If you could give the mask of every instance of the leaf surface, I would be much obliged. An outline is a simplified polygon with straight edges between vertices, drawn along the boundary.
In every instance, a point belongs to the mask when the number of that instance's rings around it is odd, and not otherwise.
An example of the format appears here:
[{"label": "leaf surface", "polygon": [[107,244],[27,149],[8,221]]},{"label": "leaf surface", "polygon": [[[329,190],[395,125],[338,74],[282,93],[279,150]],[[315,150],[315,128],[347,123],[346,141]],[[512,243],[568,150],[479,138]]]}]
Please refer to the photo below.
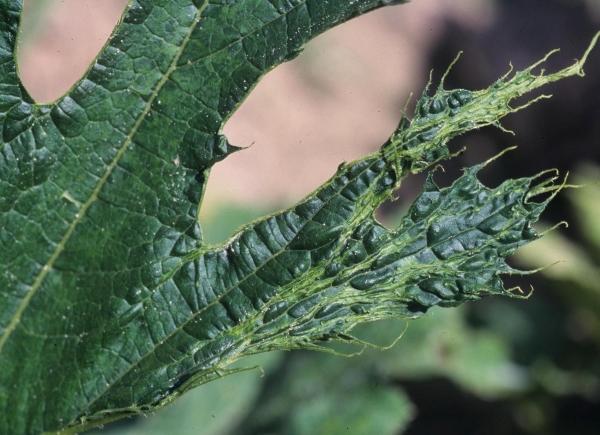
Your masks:
[{"label": "leaf surface", "polygon": [[403,122],[381,151],[341,167],[330,181],[293,208],[248,225],[223,246],[204,245],[197,214],[210,167],[236,150],[220,133],[224,123],[264,73],[298,54],[306,41],[325,30],[352,17],[395,1],[375,0],[133,0],[111,38],[82,80],[66,95],[50,105],[35,105],[18,80],[14,53],[22,0],[0,0],[0,117],[2,139],[0,159],[0,433],[29,433],[81,429],[166,405],[190,388],[225,374],[228,366],[239,357],[274,349],[311,348],[320,340],[345,338],[355,324],[388,316],[418,316],[434,305],[450,306],[488,294],[506,294],[498,275],[515,272],[503,262],[518,246],[538,236],[530,228],[547,203],[529,200],[535,193],[558,190],[551,178],[536,184],[533,179],[512,180],[492,191],[479,183],[474,168],[449,188],[440,189],[431,181],[398,229],[386,230],[373,220],[373,213],[407,174],[419,172],[451,155],[446,145],[451,138],[472,129],[492,124],[513,111],[508,102],[551,81],[582,73],[582,62],[551,75],[536,74],[530,68],[479,92],[436,90],[433,96],[423,95],[414,120]]}]

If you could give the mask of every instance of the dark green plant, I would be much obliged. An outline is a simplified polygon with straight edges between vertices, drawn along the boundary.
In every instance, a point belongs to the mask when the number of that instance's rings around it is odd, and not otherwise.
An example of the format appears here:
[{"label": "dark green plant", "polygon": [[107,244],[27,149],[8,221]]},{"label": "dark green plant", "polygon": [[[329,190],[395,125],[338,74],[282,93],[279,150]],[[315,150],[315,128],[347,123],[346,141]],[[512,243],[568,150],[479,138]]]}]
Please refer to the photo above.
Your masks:
[{"label": "dark green plant", "polygon": [[279,349],[323,349],[320,343],[329,340],[356,341],[350,334],[357,324],[392,317],[417,318],[433,306],[452,306],[487,295],[522,296],[502,285],[501,274],[522,274],[504,262],[522,244],[540,237],[531,227],[561,185],[552,173],[508,181],[491,190],[476,179],[483,164],[469,169],[451,186],[440,190],[431,179],[397,228],[385,229],[372,215],[408,175],[421,172],[452,156],[447,141],[468,131],[500,122],[501,118],[528,105],[513,107],[510,102],[544,85],[570,76],[581,75],[589,50],[574,65],[552,74],[535,71],[546,59],[520,72],[509,73],[482,91],[446,90],[442,84],[423,93],[412,120],[404,119],[382,149],[357,161],[341,165],[333,178],[294,207],[245,226],[228,242],[215,246],[204,244],[197,214],[211,166],[239,149],[228,142],[220,129],[263,74],[297,55],[308,40],[334,25],[378,7],[401,2],[385,0],[309,0],[269,1],[133,0],[103,51],[69,93],[50,105],[33,103],[18,79],[14,53],[22,0],[0,0],[0,117],[3,141],[0,168],[0,433],[74,432],[162,407],[190,389],[234,371],[227,367],[244,356]]}]

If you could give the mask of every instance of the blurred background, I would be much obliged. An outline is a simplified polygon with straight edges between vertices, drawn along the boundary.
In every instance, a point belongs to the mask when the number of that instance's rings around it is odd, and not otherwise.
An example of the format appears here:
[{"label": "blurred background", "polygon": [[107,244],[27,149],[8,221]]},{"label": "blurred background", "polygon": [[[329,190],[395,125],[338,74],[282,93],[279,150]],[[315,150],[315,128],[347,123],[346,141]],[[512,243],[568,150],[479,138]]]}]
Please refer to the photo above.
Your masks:
[{"label": "blurred background", "polygon": [[[368,350],[354,359],[307,352],[272,353],[242,363],[241,367],[263,367],[229,377],[196,390],[156,415],[122,422],[105,429],[104,434],[244,435],[248,434],[333,435],[407,434],[416,435],[599,434],[600,422],[600,49],[589,61],[587,78],[561,82],[545,91],[556,96],[506,119],[505,126],[518,132],[515,138],[492,128],[476,132],[455,141],[470,148],[465,154],[444,165],[447,171],[436,176],[439,184],[449,183],[463,167],[478,163],[509,145],[517,144],[520,148],[487,168],[482,177],[488,185],[555,167],[572,173],[572,179],[584,188],[563,192],[546,213],[542,229],[566,218],[571,224],[523,250],[512,262],[526,269],[561,262],[537,274],[508,283],[537,289],[528,301],[489,299],[456,309],[434,310],[422,319],[411,321],[402,339],[388,351]],[[578,57],[600,26],[600,0],[415,0],[409,5],[386,8],[354,20],[317,38],[299,58],[268,74],[224,129],[232,144],[252,147],[227,159],[213,169],[201,220],[211,242],[223,241],[241,225],[262,214],[292,205],[331,176],[338,164],[377,149],[393,131],[409,93],[420,94],[432,67],[437,78],[461,49],[466,52],[447,81],[448,87],[484,88],[507,70],[509,61],[522,68],[557,46],[563,49],[550,63],[558,68]],[[38,102],[49,102],[61,96],[78,80],[101,48],[122,13],[127,0],[27,0],[19,58],[21,78]],[[380,219],[392,225],[421,188],[423,179],[415,176],[404,184],[396,201],[381,207]],[[356,332],[365,340],[387,346],[406,330],[402,321],[371,324]]]}]

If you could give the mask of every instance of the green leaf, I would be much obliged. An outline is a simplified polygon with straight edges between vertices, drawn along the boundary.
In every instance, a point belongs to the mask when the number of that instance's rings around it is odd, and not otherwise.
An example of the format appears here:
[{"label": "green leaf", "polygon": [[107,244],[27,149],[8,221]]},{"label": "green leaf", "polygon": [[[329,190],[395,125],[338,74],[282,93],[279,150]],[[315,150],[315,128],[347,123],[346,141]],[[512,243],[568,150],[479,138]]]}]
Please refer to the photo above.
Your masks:
[{"label": "green leaf", "polygon": [[498,123],[500,118],[519,109],[510,107],[510,101],[545,84],[574,75],[582,75],[583,60],[554,74],[534,73],[533,67],[502,79],[488,89],[476,92],[437,89],[433,96],[423,95],[414,120],[404,121],[381,151],[341,167],[334,177],[297,206],[247,226],[222,247],[204,244],[197,213],[210,167],[236,150],[221,133],[223,125],[263,74],[275,66],[297,55],[305,42],[325,30],[352,17],[395,1],[381,0],[227,0],[132,0],[114,34],[84,77],[66,95],[50,105],[34,104],[18,80],[14,52],[22,0],[0,0],[0,118],[2,138],[0,169],[0,433],[22,433],[84,429],[119,418],[145,413],[167,404],[191,388],[228,373],[227,366],[243,356],[275,349],[316,347],[317,340],[344,338],[356,323],[393,316],[417,317],[433,305],[450,306],[488,294],[513,294],[502,287],[500,273],[516,273],[503,262],[519,246],[537,236],[530,228],[547,203],[530,201],[534,194],[559,190],[551,178],[536,186],[533,179],[512,180],[491,191],[480,184],[473,168],[448,189],[439,189],[431,182],[398,229],[389,231],[374,222],[373,213],[407,174],[419,172],[450,156],[447,143],[451,138],[475,128]]}]

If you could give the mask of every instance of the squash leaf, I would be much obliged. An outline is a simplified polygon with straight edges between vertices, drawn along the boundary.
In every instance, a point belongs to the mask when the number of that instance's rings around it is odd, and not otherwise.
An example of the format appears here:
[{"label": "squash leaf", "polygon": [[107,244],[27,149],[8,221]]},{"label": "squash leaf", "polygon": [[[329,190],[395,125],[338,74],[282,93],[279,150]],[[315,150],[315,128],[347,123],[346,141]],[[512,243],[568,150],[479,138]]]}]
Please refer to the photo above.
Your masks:
[{"label": "squash leaf", "polygon": [[523,244],[538,237],[532,227],[550,198],[535,201],[537,194],[558,192],[555,176],[511,180],[492,190],[477,181],[478,167],[470,169],[449,188],[439,189],[431,179],[398,228],[389,231],[375,221],[372,214],[408,174],[420,172],[451,156],[447,141],[471,129],[497,124],[502,117],[519,109],[509,102],[541,86],[568,76],[581,75],[584,58],[566,69],[547,75],[532,68],[505,76],[485,91],[448,91],[441,85],[421,98],[414,119],[404,121],[382,149],[358,161],[342,165],[333,178],[296,206],[248,225],[222,246],[204,244],[197,214],[210,167],[238,149],[222,135],[221,128],[263,74],[297,55],[310,38],[352,17],[398,0],[132,0],[109,41],[84,76],[65,96],[50,104],[35,104],[18,79],[15,52],[22,0],[0,0],[0,119],[2,140],[0,158],[0,433],[74,432],[166,405],[191,388],[236,370],[227,366],[244,356],[276,349],[320,348],[318,342],[330,339],[351,340],[350,331],[358,323],[394,316],[417,317],[433,305],[451,306],[489,294],[514,295],[501,284],[501,273],[518,273],[503,261]]}]

